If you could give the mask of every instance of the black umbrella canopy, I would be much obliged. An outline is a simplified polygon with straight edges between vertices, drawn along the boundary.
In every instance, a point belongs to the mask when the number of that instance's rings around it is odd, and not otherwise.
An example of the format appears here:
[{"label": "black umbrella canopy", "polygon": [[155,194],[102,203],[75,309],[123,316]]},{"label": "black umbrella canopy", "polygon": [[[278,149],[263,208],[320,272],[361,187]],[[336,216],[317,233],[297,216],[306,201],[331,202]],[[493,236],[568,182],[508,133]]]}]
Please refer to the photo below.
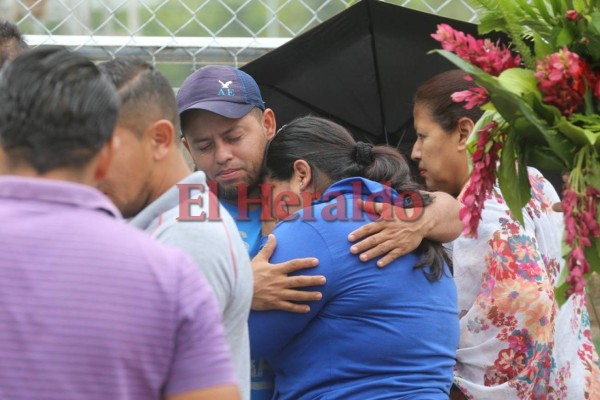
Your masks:
[{"label": "black umbrella canopy", "polygon": [[412,127],[412,97],[418,85],[438,73],[452,68],[451,64],[439,55],[427,53],[432,49],[440,47],[431,37],[440,23],[447,23],[459,30],[476,35],[476,25],[416,11],[375,0],[364,0],[241,68],[254,77],[259,85],[268,107],[274,109],[279,127],[298,116],[310,114],[331,118],[349,129],[357,139],[365,139],[375,143],[387,143],[407,149],[415,139]]}]

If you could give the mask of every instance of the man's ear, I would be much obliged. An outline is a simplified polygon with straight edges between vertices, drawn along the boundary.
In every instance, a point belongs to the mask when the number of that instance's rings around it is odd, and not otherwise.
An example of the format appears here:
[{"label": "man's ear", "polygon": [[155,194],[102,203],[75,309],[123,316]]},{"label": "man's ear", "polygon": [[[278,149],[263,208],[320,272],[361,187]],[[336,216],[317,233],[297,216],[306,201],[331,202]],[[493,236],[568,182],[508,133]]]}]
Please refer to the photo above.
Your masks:
[{"label": "man's ear", "polygon": [[191,155],[191,152],[188,141],[187,140],[184,135],[184,137],[181,138],[183,139],[181,139],[184,146]]},{"label": "man's ear", "polygon": [[163,119],[156,121],[149,126],[144,134],[149,136],[150,142],[153,149],[153,155],[155,160],[160,160],[166,157],[167,154],[171,151],[171,147],[175,144],[176,136],[174,125],[170,121]]},{"label": "man's ear", "polygon": [[118,149],[120,145],[120,141],[119,137],[115,134],[109,140],[98,153],[96,157],[95,169],[93,173],[94,180],[97,182],[100,182],[104,180],[110,168],[114,154]]},{"label": "man's ear", "polygon": [[467,117],[463,117],[459,119],[457,127],[459,136],[459,141],[458,145],[460,150],[466,150],[466,145],[467,141],[473,130],[475,124],[474,124],[473,120]]},{"label": "man's ear", "polygon": [[268,108],[264,110],[262,118],[262,123],[265,130],[267,140],[271,140],[274,136],[276,132],[276,121],[274,113],[272,109]]},{"label": "man's ear", "polygon": [[298,179],[300,182],[300,186],[301,190],[304,190],[311,186],[313,182],[312,170],[310,166],[307,161],[301,159],[295,161],[293,166],[294,170],[294,174],[292,179]]}]

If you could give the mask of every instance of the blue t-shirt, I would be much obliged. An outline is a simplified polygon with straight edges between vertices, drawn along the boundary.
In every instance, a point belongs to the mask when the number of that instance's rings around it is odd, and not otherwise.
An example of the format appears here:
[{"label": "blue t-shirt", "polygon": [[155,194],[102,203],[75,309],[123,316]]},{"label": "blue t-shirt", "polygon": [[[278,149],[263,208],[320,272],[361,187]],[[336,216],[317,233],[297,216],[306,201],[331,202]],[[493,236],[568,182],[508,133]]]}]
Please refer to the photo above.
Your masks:
[{"label": "blue t-shirt", "polygon": [[224,208],[228,211],[235,221],[243,241],[246,245],[251,259],[257,254],[260,248],[262,233],[262,226],[260,218],[261,214],[261,208],[246,211],[247,215],[240,216],[239,214],[238,205],[224,201],[220,201]]},{"label": "blue t-shirt", "polygon": [[[374,261],[364,263],[349,252],[348,234],[371,220],[353,200],[387,190],[381,184],[359,178],[351,178],[335,183],[325,192],[320,203],[299,212],[296,219],[278,224],[274,232],[279,243],[270,262],[277,263],[301,257],[317,257],[320,261],[318,268],[303,270],[297,274],[322,274],[328,278],[325,286],[305,289],[322,291],[322,301],[310,303],[311,311],[305,315],[279,311],[251,312],[250,331],[252,358],[265,358],[275,373],[275,399],[408,399],[447,400],[453,379],[454,358],[459,339],[459,329],[456,288],[448,268],[440,281],[429,282],[422,269],[412,269],[419,259],[414,253],[404,256],[385,268],[377,268]],[[342,221],[344,213],[350,220]],[[359,193],[354,193],[357,181]]]},{"label": "blue t-shirt", "polygon": [[[260,218],[261,214],[261,209],[248,210],[246,215],[240,216],[237,205],[225,201],[221,201],[222,205],[231,215],[236,223],[237,227],[246,246],[251,259],[259,252],[261,246],[262,226]],[[274,376],[272,371],[264,359],[257,359],[251,358],[251,400],[269,400],[272,398],[274,383]]]}]

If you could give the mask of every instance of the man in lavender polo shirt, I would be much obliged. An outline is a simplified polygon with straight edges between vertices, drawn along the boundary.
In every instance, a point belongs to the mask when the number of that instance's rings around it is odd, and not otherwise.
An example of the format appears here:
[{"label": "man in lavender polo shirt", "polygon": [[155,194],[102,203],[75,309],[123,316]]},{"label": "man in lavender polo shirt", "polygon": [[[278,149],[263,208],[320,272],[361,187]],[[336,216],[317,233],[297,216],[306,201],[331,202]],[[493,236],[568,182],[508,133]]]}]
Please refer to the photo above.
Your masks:
[{"label": "man in lavender polo shirt", "polygon": [[133,399],[203,400],[240,399],[214,295],[189,259],[177,250],[164,247],[118,219],[120,214],[94,186],[106,175],[116,144],[112,134],[118,111],[118,98],[111,85],[87,58],[60,48],[39,48],[20,55],[0,72],[0,175],[0,278],[0,399],[29,399]]}]

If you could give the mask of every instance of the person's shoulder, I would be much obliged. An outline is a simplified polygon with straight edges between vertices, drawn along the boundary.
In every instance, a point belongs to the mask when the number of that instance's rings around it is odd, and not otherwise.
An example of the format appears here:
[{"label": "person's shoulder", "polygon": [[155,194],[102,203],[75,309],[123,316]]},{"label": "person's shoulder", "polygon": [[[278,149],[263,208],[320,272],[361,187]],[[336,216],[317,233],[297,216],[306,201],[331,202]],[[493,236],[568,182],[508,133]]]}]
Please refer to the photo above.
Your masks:
[{"label": "person's shoulder", "polygon": [[182,246],[189,242],[190,246],[197,247],[207,242],[223,241],[229,242],[234,246],[240,246],[245,249],[240,237],[238,241],[237,227],[236,223],[226,209],[221,206],[218,214],[210,215],[206,214],[202,220],[182,220],[179,216],[179,206],[175,206],[160,216],[161,223],[152,234],[160,240],[167,240],[175,237],[182,241]]},{"label": "person's shoulder", "polygon": [[349,243],[346,238],[348,234],[362,224],[354,220],[351,216],[349,218],[337,216],[337,212],[344,212],[343,207],[337,209],[335,198],[328,202],[314,204],[291,215],[288,218],[281,221],[275,226],[273,233],[278,241],[278,246],[294,247],[299,243],[314,243],[316,247],[319,242],[329,248],[336,247],[340,242]]},{"label": "person's shoulder", "polygon": [[225,280],[215,278],[215,274],[220,275],[226,275],[231,282],[240,281],[237,277],[241,274],[242,279],[252,284],[247,278],[251,273],[250,261],[246,247],[233,220],[226,211],[221,214],[218,219],[207,219],[203,221],[185,221],[177,220],[177,208],[174,208],[162,215],[162,223],[152,235],[158,242],[180,249],[192,259],[196,265],[213,285],[223,285]]},{"label": "person's shoulder", "polygon": [[121,256],[130,260],[135,259],[137,265],[155,268],[160,265],[164,265],[168,264],[174,267],[173,269],[188,268],[183,264],[190,264],[187,256],[180,250],[164,244],[154,239],[145,232],[132,226],[128,225],[125,221],[117,220],[106,221],[107,225],[103,230],[101,226],[96,227],[102,231],[102,239],[106,244],[110,243],[110,249],[112,253],[121,255]]},{"label": "person's shoulder", "polygon": [[560,201],[559,198],[558,191],[561,188],[556,188],[540,171],[533,167],[528,167],[528,171],[529,179],[532,190],[532,197],[539,196],[543,195],[547,197],[552,201]]}]

